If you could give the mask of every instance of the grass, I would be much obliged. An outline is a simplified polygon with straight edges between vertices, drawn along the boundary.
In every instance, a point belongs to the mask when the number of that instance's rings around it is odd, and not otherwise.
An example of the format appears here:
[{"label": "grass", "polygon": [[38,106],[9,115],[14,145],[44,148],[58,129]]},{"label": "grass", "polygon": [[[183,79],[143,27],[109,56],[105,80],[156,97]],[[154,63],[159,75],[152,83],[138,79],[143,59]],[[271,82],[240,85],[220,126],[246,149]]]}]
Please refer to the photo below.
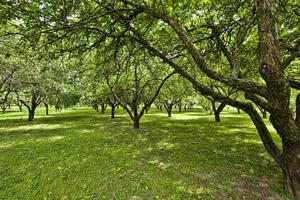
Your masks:
[{"label": "grass", "polygon": [[26,113],[12,112],[0,116],[0,199],[129,199],[265,199],[270,196],[276,199],[285,198],[281,186],[281,173],[279,168],[266,152],[253,125],[245,114],[238,114],[227,111],[222,114],[222,122],[218,124],[213,122],[213,116],[198,111],[181,113],[176,112],[170,120],[165,113],[160,113],[154,109],[142,119],[140,130],[131,129],[131,122],[125,113],[119,109],[116,120],[111,120],[109,114],[99,114],[83,107],[71,110],[66,110],[61,113],[53,113],[48,117],[44,117],[43,111],[39,110],[34,123],[28,123]]}]

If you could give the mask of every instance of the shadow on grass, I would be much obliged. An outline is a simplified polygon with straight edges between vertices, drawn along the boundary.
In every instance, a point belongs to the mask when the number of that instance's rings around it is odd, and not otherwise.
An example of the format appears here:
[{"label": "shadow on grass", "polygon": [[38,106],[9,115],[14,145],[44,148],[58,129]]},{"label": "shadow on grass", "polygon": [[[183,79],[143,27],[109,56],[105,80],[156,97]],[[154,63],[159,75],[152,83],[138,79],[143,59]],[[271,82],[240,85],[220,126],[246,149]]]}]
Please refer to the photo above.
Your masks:
[{"label": "shadow on grass", "polygon": [[[0,173],[6,183],[0,183],[1,193],[11,198],[19,190],[18,197],[31,198],[41,198],[47,196],[51,188],[51,197],[63,198],[67,195],[70,199],[83,195],[87,200],[90,193],[95,199],[105,196],[109,199],[127,199],[131,196],[138,195],[151,199],[159,195],[162,199],[171,197],[177,199],[205,198],[209,195],[216,199],[220,192],[229,195],[234,192],[235,184],[241,178],[245,181],[255,182],[259,180],[268,183],[273,190],[280,192],[280,173],[279,169],[266,153],[251,122],[247,117],[239,115],[235,118],[232,113],[224,114],[221,123],[213,123],[213,117],[206,114],[192,113],[176,113],[173,118],[164,117],[162,113],[157,113],[145,115],[141,122],[141,130],[133,130],[131,120],[127,117],[123,117],[124,112],[118,110],[116,119],[110,119],[109,112],[105,114],[99,114],[89,111],[77,110],[64,113],[58,113],[50,117],[38,117],[33,123],[29,123],[22,119],[7,119],[1,120],[0,132]],[[66,189],[65,185],[70,185]],[[38,193],[33,192],[38,189]]]}]

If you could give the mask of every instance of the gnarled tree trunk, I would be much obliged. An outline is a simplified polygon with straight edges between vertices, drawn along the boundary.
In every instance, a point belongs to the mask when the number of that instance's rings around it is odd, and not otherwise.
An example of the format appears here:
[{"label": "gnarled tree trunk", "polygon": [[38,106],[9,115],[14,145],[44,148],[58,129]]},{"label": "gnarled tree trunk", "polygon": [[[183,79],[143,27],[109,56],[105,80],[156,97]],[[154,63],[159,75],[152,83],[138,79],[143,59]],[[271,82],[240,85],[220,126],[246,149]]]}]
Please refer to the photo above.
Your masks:
[{"label": "gnarled tree trunk", "polygon": [[28,119],[28,121],[33,121],[35,116],[35,108],[33,109],[28,109],[29,114]]},{"label": "gnarled tree trunk", "polygon": [[111,119],[115,119],[115,108],[116,108],[115,104],[111,104]]},{"label": "gnarled tree trunk", "polygon": [[44,103],[45,107],[45,110],[46,116],[49,116],[49,104],[48,103]]},{"label": "gnarled tree trunk", "polygon": [[101,113],[104,114],[106,109],[106,104],[105,103],[101,103]]},{"label": "gnarled tree trunk", "polygon": [[215,100],[211,100],[213,110],[215,118],[215,122],[221,122],[220,113],[222,112],[226,105],[225,103],[221,103],[218,108],[216,105],[216,101]]},{"label": "gnarled tree trunk", "polygon": [[174,104],[175,103],[170,103],[166,102],[165,101],[164,106],[167,112],[169,118],[170,117],[172,116],[172,112]]},{"label": "gnarled tree trunk", "polygon": [[139,118],[134,118],[133,121],[133,128],[135,129],[139,129],[140,128],[140,124],[139,120],[140,122]]},{"label": "gnarled tree trunk", "polygon": [[296,199],[300,199],[300,128],[297,124],[297,119],[294,120],[292,112],[290,109],[290,84],[288,79],[285,75],[281,60],[279,36],[278,30],[276,8],[275,0],[256,0],[256,7],[258,19],[258,26],[259,42],[261,62],[261,67],[260,72],[267,85],[268,94],[267,95],[271,123],[281,137],[283,146],[283,151],[280,157],[280,162],[278,162],[282,168],[284,179],[284,187],[288,193],[292,194]]}]

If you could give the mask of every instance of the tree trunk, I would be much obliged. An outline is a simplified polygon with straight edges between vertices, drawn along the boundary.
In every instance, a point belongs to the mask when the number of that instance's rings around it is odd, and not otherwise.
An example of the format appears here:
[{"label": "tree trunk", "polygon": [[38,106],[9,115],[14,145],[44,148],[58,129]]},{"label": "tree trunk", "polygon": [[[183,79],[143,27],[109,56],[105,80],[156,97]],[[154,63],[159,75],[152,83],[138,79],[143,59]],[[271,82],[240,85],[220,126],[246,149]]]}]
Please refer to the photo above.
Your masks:
[{"label": "tree trunk", "polygon": [[101,106],[101,113],[104,114],[106,109],[106,107],[105,103],[102,103]]},{"label": "tree trunk", "polygon": [[182,112],[182,105],[183,104],[179,103],[178,108],[179,108],[179,112]]},{"label": "tree trunk", "polygon": [[285,169],[282,169],[283,173],[283,183],[285,191],[292,195],[298,200],[300,199],[300,172],[299,168],[300,164],[300,158],[299,154],[300,150],[300,144],[292,144],[285,142],[283,145],[283,160],[284,158],[286,164]]},{"label": "tree trunk", "polygon": [[168,113],[168,117],[171,117],[172,113],[171,111],[167,111]]},{"label": "tree trunk", "polygon": [[299,130],[300,128],[300,93],[299,93],[296,98],[296,117],[295,121],[298,128]]},{"label": "tree trunk", "polygon": [[96,103],[94,106],[94,110],[98,113],[99,111],[99,107]]},{"label": "tree trunk", "polygon": [[115,119],[115,106],[113,103],[111,106],[111,119]]},{"label": "tree trunk", "polygon": [[34,120],[35,114],[35,108],[31,108],[33,109],[28,109],[29,112],[28,121],[30,121],[30,122]]},{"label": "tree trunk", "polygon": [[[293,117],[293,113],[290,109],[290,101],[291,91],[289,81],[285,74],[281,60],[280,44],[279,29],[277,24],[278,18],[277,20],[276,4],[275,0],[256,0],[256,8],[258,27],[260,63],[260,73],[266,83],[268,91],[268,95],[267,97],[270,109],[270,120],[273,126],[282,139],[283,152],[280,156],[281,160],[280,165],[283,171],[285,191],[294,196],[295,199],[300,199],[300,129]],[[272,150],[267,152],[272,153]]]},{"label": "tree trunk", "polygon": [[215,122],[221,122],[220,115],[221,111],[222,112],[226,105],[225,103],[221,103],[217,109],[215,100],[211,100],[213,111],[215,118]]},{"label": "tree trunk", "polygon": [[46,115],[47,116],[49,116],[49,104],[47,103],[45,103]]},{"label": "tree trunk", "polygon": [[167,103],[165,103],[164,105],[166,112],[167,110],[168,117],[171,117],[172,113],[172,108],[173,106],[171,102],[171,104]]},{"label": "tree trunk", "polygon": [[20,113],[21,111],[22,113],[22,105],[18,105]]},{"label": "tree trunk", "polygon": [[241,114],[240,110],[241,109],[237,108],[237,113],[240,114]]},{"label": "tree trunk", "polygon": [[2,105],[2,113],[5,114],[6,108],[6,106],[4,102]]},{"label": "tree trunk", "polygon": [[135,129],[139,129],[140,127],[139,118],[134,118],[133,121],[133,128]]},{"label": "tree trunk", "polygon": [[215,120],[215,122],[221,122],[220,115],[220,113],[216,112],[214,112]]}]

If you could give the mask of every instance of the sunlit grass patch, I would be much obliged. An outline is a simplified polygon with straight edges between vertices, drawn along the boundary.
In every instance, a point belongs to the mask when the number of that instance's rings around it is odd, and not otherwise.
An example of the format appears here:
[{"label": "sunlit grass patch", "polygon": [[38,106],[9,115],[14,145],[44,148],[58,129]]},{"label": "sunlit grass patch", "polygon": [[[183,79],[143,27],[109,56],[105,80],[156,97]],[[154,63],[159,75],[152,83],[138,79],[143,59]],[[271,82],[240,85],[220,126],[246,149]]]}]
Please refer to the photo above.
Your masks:
[{"label": "sunlit grass patch", "polygon": [[28,125],[23,125],[12,127],[1,127],[0,130],[2,132],[20,131],[37,130],[47,130],[63,128],[63,125],[61,124],[26,124]]},{"label": "sunlit grass patch", "polygon": [[[166,114],[152,110],[141,119],[141,130],[133,130],[131,121],[123,110],[117,110],[117,118],[111,121],[109,111],[104,114],[99,114],[87,109],[80,108],[56,113],[51,109],[51,117],[45,117],[43,109],[38,111],[36,120],[32,123],[26,122],[26,113],[16,113],[5,115],[0,115],[0,199],[128,199],[132,198],[151,199],[231,199],[241,199],[241,191],[246,191],[246,200],[260,193],[259,189],[253,185],[260,182],[266,185],[263,191],[267,194],[282,196],[281,181],[281,173],[278,167],[266,152],[249,118],[244,114],[239,115],[231,112],[222,113],[222,122],[216,124],[212,115],[195,111],[180,113],[176,111],[171,119]],[[242,181],[242,187],[237,186]],[[278,142],[278,137],[274,135]]]}]

